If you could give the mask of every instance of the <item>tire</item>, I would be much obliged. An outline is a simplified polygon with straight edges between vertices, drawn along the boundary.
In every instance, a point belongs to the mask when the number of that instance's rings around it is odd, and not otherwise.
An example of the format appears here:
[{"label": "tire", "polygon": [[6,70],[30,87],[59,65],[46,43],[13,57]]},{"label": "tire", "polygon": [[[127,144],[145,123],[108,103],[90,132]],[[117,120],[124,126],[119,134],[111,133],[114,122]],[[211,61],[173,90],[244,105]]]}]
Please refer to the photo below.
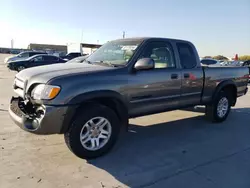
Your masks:
[{"label": "tire", "polygon": [[[215,99],[212,104],[206,106],[206,115],[207,119],[208,119],[213,122],[222,122],[226,120],[230,112],[232,104],[232,99],[230,93],[225,91],[221,91]],[[228,104],[226,109],[226,106],[224,106],[224,109],[222,114],[219,113],[219,109],[218,106],[220,103],[221,101],[223,104],[223,101],[227,101]]]},{"label": "tire", "polygon": [[[91,159],[99,157],[103,155],[109,151],[115,144],[119,134],[120,130],[120,122],[117,116],[113,110],[105,106],[97,104],[91,104],[80,110],[76,115],[68,131],[64,135],[65,141],[68,147],[74,154],[80,158],[85,159]],[[87,133],[94,130],[88,131],[88,125],[93,123],[87,123],[90,121],[94,122],[98,120],[98,118],[103,118],[109,123],[105,126],[112,128],[106,131],[111,130],[111,133],[106,142],[104,138],[99,138],[100,134],[98,137],[100,144],[105,144],[100,148],[95,150],[89,149],[89,145],[93,146],[92,143],[93,138],[89,138],[93,136],[94,131],[91,134]],[[86,133],[83,135],[91,135],[89,136],[82,136],[88,138],[84,140],[92,139],[84,144],[80,140],[83,129]],[[98,145],[94,139],[94,146]]]},{"label": "tire", "polygon": [[17,69],[18,73],[19,72],[25,69],[25,67],[23,66],[19,66]]}]

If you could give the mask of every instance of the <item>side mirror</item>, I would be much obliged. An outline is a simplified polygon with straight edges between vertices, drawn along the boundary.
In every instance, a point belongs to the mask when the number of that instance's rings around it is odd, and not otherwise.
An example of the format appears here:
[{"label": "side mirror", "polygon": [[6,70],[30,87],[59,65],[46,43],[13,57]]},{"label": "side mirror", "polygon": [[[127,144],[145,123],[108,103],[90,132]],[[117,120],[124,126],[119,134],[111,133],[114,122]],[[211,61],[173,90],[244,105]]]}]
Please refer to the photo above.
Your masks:
[{"label": "side mirror", "polygon": [[153,59],[149,58],[141,58],[143,59],[139,59],[136,63],[134,67],[136,70],[146,70],[153,69],[155,67],[155,63]]}]

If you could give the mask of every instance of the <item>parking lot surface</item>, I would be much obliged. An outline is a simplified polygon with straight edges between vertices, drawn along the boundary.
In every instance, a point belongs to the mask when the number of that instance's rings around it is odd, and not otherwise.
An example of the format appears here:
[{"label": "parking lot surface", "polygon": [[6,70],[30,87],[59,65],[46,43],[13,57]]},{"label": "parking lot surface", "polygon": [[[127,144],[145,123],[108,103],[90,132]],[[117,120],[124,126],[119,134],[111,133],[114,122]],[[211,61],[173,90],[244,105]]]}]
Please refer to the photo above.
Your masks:
[{"label": "parking lot surface", "polygon": [[130,120],[129,132],[122,134],[113,150],[103,157],[88,161],[77,158],[68,149],[64,143],[63,135],[41,136],[31,134],[23,131],[10,120],[8,113],[9,100],[12,95],[12,85],[15,72],[8,71],[3,61],[5,55],[0,55],[0,162],[0,188],[27,187],[51,188],[62,187],[99,187],[103,188],[134,187],[156,187],[179,188],[185,187],[196,188],[250,188],[250,93],[238,99],[237,105],[233,108],[230,115],[226,121],[220,124],[213,124],[204,119],[204,108],[188,109],[169,112]]}]

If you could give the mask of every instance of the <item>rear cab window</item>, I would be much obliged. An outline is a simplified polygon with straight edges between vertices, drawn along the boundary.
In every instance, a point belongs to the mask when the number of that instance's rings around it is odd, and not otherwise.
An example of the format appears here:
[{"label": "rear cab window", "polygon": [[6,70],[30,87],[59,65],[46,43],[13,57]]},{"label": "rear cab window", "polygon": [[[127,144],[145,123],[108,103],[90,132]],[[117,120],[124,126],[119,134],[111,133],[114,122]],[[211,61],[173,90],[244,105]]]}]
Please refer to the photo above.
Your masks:
[{"label": "rear cab window", "polygon": [[181,43],[181,42],[176,44],[177,46],[178,51],[180,59],[180,61],[182,68],[187,69],[195,68],[197,65],[196,57],[192,47],[187,43]]}]

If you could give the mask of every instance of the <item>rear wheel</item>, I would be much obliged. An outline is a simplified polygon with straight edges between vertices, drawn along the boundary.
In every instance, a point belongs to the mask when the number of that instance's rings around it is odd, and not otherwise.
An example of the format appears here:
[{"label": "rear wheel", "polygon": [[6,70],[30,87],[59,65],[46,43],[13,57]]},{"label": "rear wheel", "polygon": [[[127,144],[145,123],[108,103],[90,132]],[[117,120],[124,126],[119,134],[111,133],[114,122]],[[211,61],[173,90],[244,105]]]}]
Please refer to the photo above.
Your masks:
[{"label": "rear wheel", "polygon": [[81,112],[77,114],[70,128],[64,136],[65,137],[65,141],[70,150],[77,156],[81,158],[89,159],[98,157],[104,154],[110,150],[116,142],[118,135],[120,131],[120,123],[116,115],[113,110],[105,106],[97,104],[95,104],[88,107],[89,108],[84,108]]},{"label": "rear wheel", "polygon": [[231,95],[227,92],[225,91],[221,91],[215,99],[212,104],[206,106],[206,115],[208,119],[214,122],[221,122],[225,121],[228,116],[231,109],[232,101]]}]

